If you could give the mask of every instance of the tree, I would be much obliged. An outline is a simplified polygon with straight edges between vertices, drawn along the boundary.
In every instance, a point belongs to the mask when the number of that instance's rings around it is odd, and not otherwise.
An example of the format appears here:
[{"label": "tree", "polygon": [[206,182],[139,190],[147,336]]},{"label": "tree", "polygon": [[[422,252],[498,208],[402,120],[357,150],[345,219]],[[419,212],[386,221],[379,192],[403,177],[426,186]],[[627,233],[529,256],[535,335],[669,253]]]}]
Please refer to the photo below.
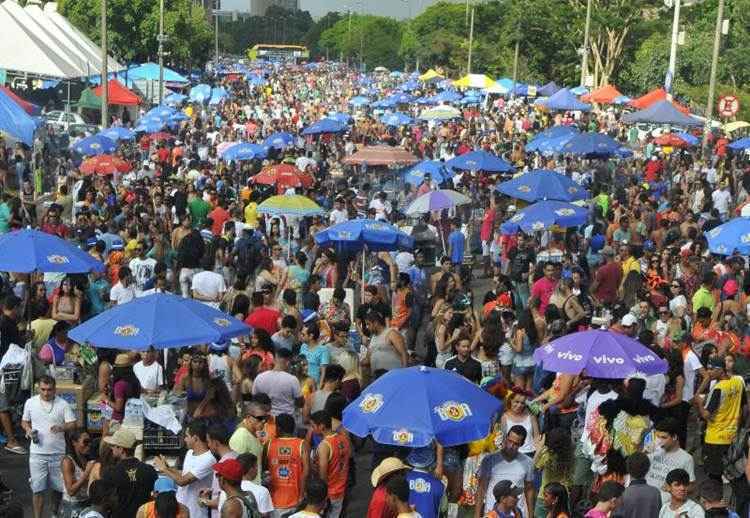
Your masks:
[{"label": "tree", "polygon": [[[152,0],[108,0],[107,9],[109,46],[111,53],[119,59],[126,62],[157,61],[159,3]],[[205,10],[199,5],[193,4],[192,0],[165,0],[164,32],[167,37],[165,51],[170,53],[167,62],[188,67],[192,64],[204,64],[210,54],[213,30],[207,20]],[[101,0],[61,0],[60,12],[95,42],[100,43],[101,31]]]},{"label": "tree", "polygon": [[325,55],[325,49],[320,46],[320,39],[323,32],[332,27],[342,18],[341,14],[337,12],[329,12],[324,16],[315,22],[314,22],[304,37],[305,44],[311,52],[311,56],[316,57],[321,57]]},{"label": "tree", "polygon": [[361,61],[370,69],[380,65],[390,68],[399,68],[399,57],[398,53],[402,36],[402,27],[400,22],[391,18],[369,15],[353,15],[344,17],[322,33],[319,42],[320,47],[355,63]]}]

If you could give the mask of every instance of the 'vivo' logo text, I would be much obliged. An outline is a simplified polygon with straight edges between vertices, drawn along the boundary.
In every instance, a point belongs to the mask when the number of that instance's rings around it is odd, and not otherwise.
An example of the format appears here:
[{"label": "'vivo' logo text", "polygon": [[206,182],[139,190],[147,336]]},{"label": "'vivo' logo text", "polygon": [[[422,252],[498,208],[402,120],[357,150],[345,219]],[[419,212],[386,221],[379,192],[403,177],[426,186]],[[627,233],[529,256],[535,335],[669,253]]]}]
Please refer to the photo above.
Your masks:
[{"label": "'vivo' logo text", "polygon": [[649,354],[644,356],[638,355],[634,356],[634,361],[639,364],[641,364],[655,361],[655,357],[654,356]]},{"label": "'vivo' logo text", "polygon": [[557,355],[558,359],[574,361],[581,361],[583,358],[583,356],[579,354],[575,354],[570,351],[566,351],[564,352],[558,352]]},{"label": "'vivo' logo text", "polygon": [[601,355],[597,356],[593,356],[594,363],[607,365],[608,364],[616,364],[620,365],[624,364],[624,359],[620,357],[612,357],[605,355]]}]

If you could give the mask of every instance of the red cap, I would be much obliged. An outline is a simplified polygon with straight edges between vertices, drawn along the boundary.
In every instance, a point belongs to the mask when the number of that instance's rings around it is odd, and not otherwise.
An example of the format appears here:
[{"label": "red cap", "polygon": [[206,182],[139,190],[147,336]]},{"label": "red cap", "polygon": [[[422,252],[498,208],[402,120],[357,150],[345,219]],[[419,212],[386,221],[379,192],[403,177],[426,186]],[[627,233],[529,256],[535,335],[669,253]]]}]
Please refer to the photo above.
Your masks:
[{"label": "red cap", "polygon": [[226,479],[237,482],[241,481],[244,475],[245,471],[240,462],[235,459],[228,459],[221,462],[214,464],[213,469],[219,475]]}]

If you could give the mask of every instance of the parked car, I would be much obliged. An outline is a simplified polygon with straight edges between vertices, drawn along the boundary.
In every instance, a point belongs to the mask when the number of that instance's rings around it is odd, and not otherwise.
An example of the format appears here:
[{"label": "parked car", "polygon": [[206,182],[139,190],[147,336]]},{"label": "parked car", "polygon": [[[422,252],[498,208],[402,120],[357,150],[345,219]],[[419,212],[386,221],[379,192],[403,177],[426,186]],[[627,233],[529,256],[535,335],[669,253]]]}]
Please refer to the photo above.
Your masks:
[{"label": "parked car", "polygon": [[67,112],[60,110],[54,110],[43,115],[47,125],[51,127],[56,131],[66,131],[70,129],[71,125],[87,125],[86,121],[77,113],[73,112]]}]

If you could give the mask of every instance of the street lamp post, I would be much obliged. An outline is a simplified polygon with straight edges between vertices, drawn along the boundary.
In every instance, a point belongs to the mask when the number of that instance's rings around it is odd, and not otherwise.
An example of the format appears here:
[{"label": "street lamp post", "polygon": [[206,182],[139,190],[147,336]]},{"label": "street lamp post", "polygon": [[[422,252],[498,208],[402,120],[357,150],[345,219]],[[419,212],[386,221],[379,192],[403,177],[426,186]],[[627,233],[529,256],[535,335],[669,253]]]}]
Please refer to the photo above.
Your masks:
[{"label": "street lamp post", "polygon": [[581,75],[581,86],[585,86],[586,80],[588,73],[588,59],[589,47],[590,31],[592,0],[587,0],[587,4],[585,26],[584,40],[582,56]]},{"label": "street lamp post", "polygon": [[158,48],[159,67],[158,104],[161,105],[163,101],[164,77],[164,65],[163,60],[164,52],[163,48],[164,36],[164,0],[160,0],[159,23]]},{"label": "street lamp post", "polygon": [[470,18],[469,37],[468,57],[467,66],[467,74],[471,74],[472,66],[472,57],[473,43],[474,21],[475,8],[472,6]]},{"label": "street lamp post", "polygon": [[102,93],[101,116],[101,121],[102,129],[108,128],[108,61],[107,6],[107,0],[102,0],[101,5],[101,34],[102,56],[101,77]]},{"label": "street lamp post", "polygon": [[678,41],[681,0],[674,0],[674,13],[672,31],[669,62],[667,74],[668,80],[667,82],[669,87],[667,93],[670,101],[672,97],[672,90],[671,85],[673,85],[675,77],[676,63]]},{"label": "street lamp post", "polygon": [[711,122],[713,113],[716,79],[718,65],[719,51],[720,50],[725,0],[719,0],[718,6],[714,39],[708,96],[706,110],[706,119],[702,144],[702,148],[705,153],[708,143],[708,138],[711,128]]}]

